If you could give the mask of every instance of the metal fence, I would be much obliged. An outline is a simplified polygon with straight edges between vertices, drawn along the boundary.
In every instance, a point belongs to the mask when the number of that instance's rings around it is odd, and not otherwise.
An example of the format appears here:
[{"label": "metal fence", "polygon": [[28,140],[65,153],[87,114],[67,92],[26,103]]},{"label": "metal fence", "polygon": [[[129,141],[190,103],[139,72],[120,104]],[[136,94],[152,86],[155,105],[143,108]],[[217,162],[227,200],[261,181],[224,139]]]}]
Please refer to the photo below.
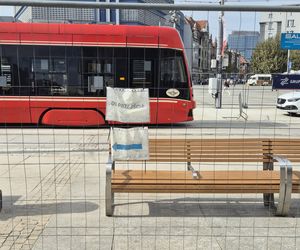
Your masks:
[{"label": "metal fence", "polygon": [[[88,128],[83,126],[79,128],[29,125],[21,124],[0,124],[0,188],[2,192],[2,209],[0,213],[0,249],[296,249],[300,248],[299,233],[299,194],[294,190],[290,211],[288,217],[275,217],[273,207],[264,208],[262,194],[258,192],[229,194],[225,193],[155,193],[121,193],[115,195],[114,215],[110,218],[105,214],[107,175],[106,169],[110,150],[109,144],[110,128],[118,125]],[[149,136],[153,139],[178,139],[245,140],[253,138],[283,139],[290,140],[299,138],[299,114],[277,109],[277,102],[280,95],[292,92],[296,97],[297,91],[272,90],[271,81],[264,79],[251,83],[251,76],[261,74],[250,69],[242,72],[240,68],[212,67],[211,62],[207,63],[207,69],[199,68],[202,62],[200,57],[193,63],[193,54],[196,48],[185,46],[185,52],[192,55],[190,68],[196,107],[193,111],[194,121],[189,122],[149,126]],[[277,13],[287,13],[283,19],[285,24],[294,15],[300,11],[300,6],[243,5],[235,4],[190,4],[121,3],[62,1],[0,1],[0,6],[31,6],[40,7],[100,9],[108,15],[107,9],[160,11],[193,11],[185,15],[192,17],[193,21],[207,20],[214,36],[218,36],[212,26],[218,27],[218,11],[224,11],[225,19],[233,18],[240,15],[231,30],[243,31],[244,15],[249,14],[254,17],[251,31],[257,31],[258,12]],[[204,171],[246,171],[262,169],[262,163],[246,162],[218,162],[217,157],[209,162],[198,161],[188,166],[187,175],[193,170],[201,174]],[[151,162],[133,163],[123,162],[116,165],[116,170],[140,170],[144,173],[158,170],[173,171],[186,171],[186,163],[174,162]],[[211,78],[219,78],[217,93],[222,96],[221,107],[216,108],[215,96],[209,92]],[[299,162],[292,162],[295,176],[299,176],[298,170]],[[297,144],[292,150],[295,159],[299,154],[299,149]],[[197,50],[198,56],[206,47],[198,44]],[[225,81],[229,81],[229,87],[224,88]],[[279,198],[279,194],[275,194],[275,203]],[[220,55],[214,55],[213,59],[218,60]],[[274,163],[275,170],[279,169],[279,165]],[[201,149],[205,150],[206,145],[200,145]],[[300,15],[295,21],[300,23]],[[137,15],[142,12],[131,12]],[[181,32],[180,27],[175,26]]]}]

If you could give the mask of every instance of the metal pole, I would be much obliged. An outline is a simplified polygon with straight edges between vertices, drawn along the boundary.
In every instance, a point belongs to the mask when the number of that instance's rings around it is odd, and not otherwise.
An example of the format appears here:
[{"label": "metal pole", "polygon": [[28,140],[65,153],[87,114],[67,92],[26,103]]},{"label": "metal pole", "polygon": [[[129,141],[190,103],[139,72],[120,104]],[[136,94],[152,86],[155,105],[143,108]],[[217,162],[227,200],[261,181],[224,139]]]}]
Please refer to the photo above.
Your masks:
[{"label": "metal pole", "polygon": [[[215,106],[217,109],[222,108],[222,62],[223,58],[222,57],[223,37],[223,20],[224,12],[222,11],[220,11],[219,16],[219,32],[218,37],[217,56],[217,73],[218,71],[217,78],[217,94],[215,100]],[[220,5],[224,5],[224,0],[220,0]]]},{"label": "metal pole", "polygon": [[290,62],[291,64],[290,59],[290,50],[288,50],[287,61],[287,72],[289,75],[291,67],[290,66]]},{"label": "metal pole", "polygon": [[[118,9],[116,9],[116,15],[115,13],[116,17],[116,24],[119,25],[120,23],[120,10]],[[119,4],[119,0],[116,0],[116,4]]]},{"label": "metal pole", "polygon": [[[110,8],[106,9],[106,22],[110,22],[111,21],[110,14],[110,9],[108,9]],[[107,1],[105,2],[109,4],[110,2],[110,0],[105,0]]]},{"label": "metal pole", "polygon": [[[100,9],[95,8],[97,9],[95,10],[96,12],[96,22],[99,23],[100,23]],[[98,2],[99,2],[99,0],[95,0]]]},{"label": "metal pole", "polygon": [[114,9],[129,9],[166,10],[178,10],[185,11],[183,10],[196,11],[221,11],[244,12],[300,12],[300,6],[291,5],[279,6],[271,6],[267,5],[263,6],[257,5],[228,5],[206,4],[163,4],[141,3],[133,3],[93,2],[71,1],[55,1],[27,0],[0,0],[0,5],[7,6],[24,6],[47,7],[53,7],[76,8],[96,8],[105,9],[109,8]]}]

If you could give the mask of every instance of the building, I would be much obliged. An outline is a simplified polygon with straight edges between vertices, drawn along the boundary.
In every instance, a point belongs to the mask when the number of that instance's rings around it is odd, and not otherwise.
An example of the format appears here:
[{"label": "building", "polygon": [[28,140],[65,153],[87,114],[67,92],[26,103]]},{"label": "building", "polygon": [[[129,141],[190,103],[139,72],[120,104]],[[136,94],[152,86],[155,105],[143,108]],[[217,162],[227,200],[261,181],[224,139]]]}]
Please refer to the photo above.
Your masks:
[{"label": "building", "polygon": [[[78,23],[107,23],[122,24],[145,25],[162,25],[173,26],[173,23],[170,21],[171,17],[168,11],[158,10],[131,10],[127,9],[121,10],[97,9],[71,8],[49,7],[29,7],[25,6],[23,7],[15,7],[15,18],[23,22],[45,22]],[[123,2],[138,3],[174,3],[173,0],[126,0]],[[182,13],[178,13],[178,18],[175,24],[178,30],[183,34],[184,17]],[[79,0],[82,1],[100,2],[98,0]],[[116,0],[111,0],[111,2],[116,2]]]},{"label": "building", "polygon": [[98,14],[97,11],[93,9],[64,8],[54,7],[29,7],[25,6],[23,7],[15,7],[15,18],[23,22],[59,22],[63,23],[67,22],[74,23],[95,23],[97,19],[100,23],[100,17],[101,9]]},{"label": "building", "polygon": [[[211,61],[212,39],[211,35],[209,33],[209,26],[207,20],[201,20],[197,21],[190,17],[185,18],[186,23],[184,31],[184,42],[185,48],[189,62],[190,68],[192,74],[193,82],[197,82],[204,78],[208,78],[208,74],[210,73],[211,69],[210,65]],[[190,38],[192,34],[192,39]]]},{"label": "building", "polygon": [[234,50],[237,52],[241,53],[246,59],[247,60],[251,60],[251,57],[253,52],[256,47],[256,46],[259,41],[259,36],[260,36],[259,32],[254,31],[233,31],[228,37],[228,49],[230,50]]},{"label": "building", "polygon": [[193,60],[193,49],[195,45],[194,45],[192,29],[190,24],[185,17],[184,30],[184,35],[183,39],[185,51],[186,56],[188,64],[190,71],[191,72],[192,72]]},{"label": "building", "polygon": [[232,77],[233,75],[239,78],[243,78],[241,77],[248,73],[250,63],[245,58],[242,54],[234,50],[228,50],[228,48],[225,52],[224,57],[224,61],[227,63],[224,63],[223,68],[224,72],[226,72],[228,78]]},{"label": "building", "polygon": [[[264,41],[277,35],[283,33],[299,33],[300,31],[300,13],[294,12],[265,12],[261,14],[260,21],[260,41]],[[300,4],[299,4],[295,6],[300,6]]]}]

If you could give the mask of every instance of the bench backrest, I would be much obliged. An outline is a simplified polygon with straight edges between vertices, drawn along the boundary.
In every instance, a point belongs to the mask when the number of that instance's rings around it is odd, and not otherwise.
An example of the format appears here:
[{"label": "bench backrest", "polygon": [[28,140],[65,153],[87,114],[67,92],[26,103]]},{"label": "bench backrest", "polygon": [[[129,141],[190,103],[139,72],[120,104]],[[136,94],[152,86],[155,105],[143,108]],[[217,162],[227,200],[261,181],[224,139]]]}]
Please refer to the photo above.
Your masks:
[{"label": "bench backrest", "polygon": [[288,159],[292,162],[300,162],[300,139],[271,139],[269,140],[270,148],[270,154],[283,156]]},{"label": "bench backrest", "polygon": [[160,162],[270,162],[272,161],[270,157],[271,154],[284,156],[292,161],[300,161],[300,139],[276,139],[250,138],[246,138],[244,139],[166,139],[150,139],[149,143],[150,157],[149,161]]}]

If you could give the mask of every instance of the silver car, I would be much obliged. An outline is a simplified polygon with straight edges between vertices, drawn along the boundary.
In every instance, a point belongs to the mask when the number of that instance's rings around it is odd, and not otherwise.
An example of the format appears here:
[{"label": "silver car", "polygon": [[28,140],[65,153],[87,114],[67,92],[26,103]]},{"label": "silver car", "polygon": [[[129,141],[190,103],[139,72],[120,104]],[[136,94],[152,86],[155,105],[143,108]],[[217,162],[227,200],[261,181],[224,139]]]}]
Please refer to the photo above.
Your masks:
[{"label": "silver car", "polygon": [[280,109],[285,110],[290,114],[299,114],[300,112],[300,92],[298,91],[293,91],[295,92],[290,92],[279,96],[277,100],[277,108]]}]

